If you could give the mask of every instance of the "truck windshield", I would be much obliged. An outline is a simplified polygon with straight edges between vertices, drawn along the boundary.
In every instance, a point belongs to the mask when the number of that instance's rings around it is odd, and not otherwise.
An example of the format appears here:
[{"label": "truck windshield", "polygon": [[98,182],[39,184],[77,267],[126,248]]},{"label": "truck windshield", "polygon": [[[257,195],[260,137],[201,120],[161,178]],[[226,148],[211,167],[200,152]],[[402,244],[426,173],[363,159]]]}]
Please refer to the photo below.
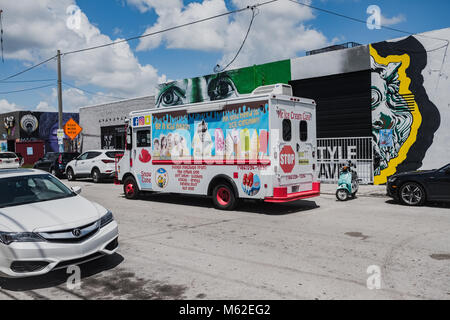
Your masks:
[{"label": "truck windshield", "polygon": [[29,175],[10,177],[0,179],[0,208],[7,207],[52,200],[60,199],[74,196],[77,195],[73,192],[57,179],[48,174],[43,174],[41,175]]}]

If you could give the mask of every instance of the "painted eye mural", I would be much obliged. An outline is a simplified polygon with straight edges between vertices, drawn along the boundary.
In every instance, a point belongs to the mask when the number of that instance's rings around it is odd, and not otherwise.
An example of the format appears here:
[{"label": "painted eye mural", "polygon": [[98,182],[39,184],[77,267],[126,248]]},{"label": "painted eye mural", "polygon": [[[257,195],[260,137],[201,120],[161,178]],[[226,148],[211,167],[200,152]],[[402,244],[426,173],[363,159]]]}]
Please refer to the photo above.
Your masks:
[{"label": "painted eye mural", "polygon": [[216,76],[212,76],[207,80],[208,84],[207,90],[210,101],[225,99],[229,98],[233,96],[237,96],[237,90],[232,80],[225,72]]},{"label": "painted eye mural", "polygon": [[156,103],[156,107],[166,107],[180,105],[186,103],[186,92],[184,88],[183,90],[183,85],[184,81],[177,81],[162,86],[157,98]]},{"label": "painted eye mural", "polygon": [[398,172],[416,170],[422,166],[422,161],[426,152],[432,143],[434,135],[440,124],[440,115],[435,105],[430,101],[423,85],[423,78],[421,74],[427,63],[427,54],[422,44],[412,36],[398,42],[383,42],[370,45],[372,130],[374,159],[374,184],[384,184],[388,177]]}]

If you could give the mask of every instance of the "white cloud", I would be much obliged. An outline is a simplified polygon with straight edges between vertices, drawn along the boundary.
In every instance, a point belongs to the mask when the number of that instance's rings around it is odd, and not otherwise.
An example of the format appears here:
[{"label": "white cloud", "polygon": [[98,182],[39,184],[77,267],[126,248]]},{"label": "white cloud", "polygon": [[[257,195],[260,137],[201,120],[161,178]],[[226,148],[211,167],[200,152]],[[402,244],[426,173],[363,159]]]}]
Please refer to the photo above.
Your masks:
[{"label": "white cloud", "polygon": [[[258,14],[255,19],[248,38],[242,51],[232,67],[244,66],[293,57],[300,51],[319,48],[329,43],[324,35],[319,31],[304,25],[305,22],[315,17],[310,9],[285,0],[257,8]],[[192,49],[208,51],[218,51],[224,54],[219,64],[224,65],[233,58],[241,44],[248,28],[251,16],[251,11],[241,13],[212,20],[184,28],[141,39],[137,49],[141,51],[154,49],[162,45],[171,49]],[[142,13],[153,9],[158,16],[156,23],[148,28],[144,33],[149,33],[219,14],[228,11],[224,0],[206,0],[185,5],[180,0],[128,0],[128,4],[136,6]],[[233,8],[242,8],[257,3],[253,0],[232,0]]]},{"label": "white cloud", "polygon": [[398,24],[406,21],[406,17],[402,14],[400,14],[398,15],[390,18],[384,17],[386,16],[381,15],[381,25],[384,26],[390,26]]},{"label": "white cloud", "polygon": [[[4,29],[5,57],[9,59],[15,59],[33,63],[49,57],[56,54],[57,48],[64,52],[104,44],[120,39],[112,39],[106,35],[102,34],[100,30],[90,22],[85,14],[80,11],[80,21],[79,28],[71,29],[67,26],[67,20],[70,16],[65,12],[69,6],[77,3],[73,0],[29,0],[25,6],[19,1],[8,1],[2,4],[2,9],[9,14],[4,14]],[[63,56],[62,61],[63,79],[74,79],[77,85],[95,85],[105,89],[111,95],[130,97],[153,94],[157,83],[166,78],[150,65],[141,65],[127,43],[72,55]],[[49,62],[48,66],[55,69],[55,63]]]},{"label": "white cloud", "polygon": [[5,113],[20,110],[24,109],[22,108],[24,107],[19,106],[14,103],[10,103],[8,100],[4,99],[0,99],[0,113]]}]

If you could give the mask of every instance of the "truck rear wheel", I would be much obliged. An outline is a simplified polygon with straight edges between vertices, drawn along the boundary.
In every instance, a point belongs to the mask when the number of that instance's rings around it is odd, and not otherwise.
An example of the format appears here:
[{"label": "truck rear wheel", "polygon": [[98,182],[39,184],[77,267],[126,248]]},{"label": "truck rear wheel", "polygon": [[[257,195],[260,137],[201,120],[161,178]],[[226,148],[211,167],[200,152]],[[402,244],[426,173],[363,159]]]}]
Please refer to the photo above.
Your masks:
[{"label": "truck rear wheel", "polygon": [[216,208],[222,210],[232,210],[236,207],[237,203],[237,199],[236,198],[233,190],[229,185],[225,184],[219,184],[213,189],[212,196],[213,203],[215,207]]},{"label": "truck rear wheel", "polygon": [[138,198],[139,196],[139,190],[136,182],[134,178],[130,176],[131,177],[127,177],[124,181],[124,190],[125,196],[127,199],[131,199],[133,200]]}]

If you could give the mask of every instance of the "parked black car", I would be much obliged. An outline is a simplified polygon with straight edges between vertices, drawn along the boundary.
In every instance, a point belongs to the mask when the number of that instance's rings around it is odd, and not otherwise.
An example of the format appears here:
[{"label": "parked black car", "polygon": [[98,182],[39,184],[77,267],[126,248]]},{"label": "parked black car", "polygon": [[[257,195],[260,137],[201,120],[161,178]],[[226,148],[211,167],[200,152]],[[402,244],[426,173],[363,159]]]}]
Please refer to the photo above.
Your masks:
[{"label": "parked black car", "polygon": [[388,178],[387,189],[387,194],[392,197],[400,201],[404,204],[412,206],[418,206],[422,205],[427,201],[450,201],[450,164],[449,164],[439,169],[422,171],[409,172],[396,174]]},{"label": "parked black car", "polygon": [[44,157],[40,159],[35,163],[33,168],[40,169],[49,172],[58,177],[64,176],[67,163],[80,155],[76,152],[65,152],[61,153],[55,152],[50,152],[46,153]]}]

